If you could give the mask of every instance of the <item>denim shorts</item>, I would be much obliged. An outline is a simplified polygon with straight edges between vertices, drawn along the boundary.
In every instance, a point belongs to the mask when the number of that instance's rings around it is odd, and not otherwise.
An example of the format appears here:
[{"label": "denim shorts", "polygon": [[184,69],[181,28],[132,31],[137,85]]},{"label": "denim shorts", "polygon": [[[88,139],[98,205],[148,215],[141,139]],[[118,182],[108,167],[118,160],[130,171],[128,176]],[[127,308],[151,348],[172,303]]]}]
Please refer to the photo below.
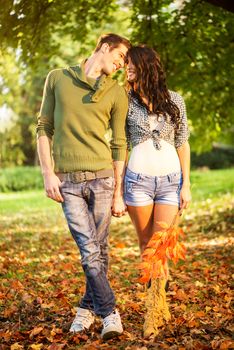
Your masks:
[{"label": "denim shorts", "polygon": [[161,204],[180,206],[180,193],[182,185],[182,172],[177,172],[173,173],[163,176],[151,176],[133,172],[127,168],[125,176],[124,185],[124,195],[126,204],[132,206],[144,206],[149,205],[154,203]]}]

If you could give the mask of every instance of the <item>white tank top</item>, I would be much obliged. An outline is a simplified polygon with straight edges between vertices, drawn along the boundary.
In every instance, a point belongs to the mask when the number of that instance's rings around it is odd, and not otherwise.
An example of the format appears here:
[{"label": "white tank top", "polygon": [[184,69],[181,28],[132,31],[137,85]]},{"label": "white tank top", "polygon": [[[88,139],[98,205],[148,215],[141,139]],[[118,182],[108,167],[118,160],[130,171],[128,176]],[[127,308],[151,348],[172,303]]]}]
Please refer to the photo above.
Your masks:
[{"label": "white tank top", "polygon": [[[181,171],[180,161],[176,150],[174,146],[164,140],[160,139],[161,148],[162,149],[158,150],[154,147],[152,138],[145,141],[135,146],[132,150],[129,161],[128,166],[129,169],[134,172],[154,176],[163,176],[175,172]],[[164,124],[164,116],[158,116],[154,114],[149,114],[150,130],[156,130],[160,131]]]}]

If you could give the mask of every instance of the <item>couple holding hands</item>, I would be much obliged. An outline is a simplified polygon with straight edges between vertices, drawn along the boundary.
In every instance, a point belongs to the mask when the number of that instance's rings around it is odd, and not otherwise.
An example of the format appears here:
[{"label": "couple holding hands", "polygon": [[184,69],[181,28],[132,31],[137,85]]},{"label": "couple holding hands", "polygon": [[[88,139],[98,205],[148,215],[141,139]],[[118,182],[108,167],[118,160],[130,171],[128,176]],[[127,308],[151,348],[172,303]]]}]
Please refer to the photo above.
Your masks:
[{"label": "couple holding hands", "polygon": [[[92,55],[75,66],[53,70],[47,75],[40,111],[38,116],[37,135],[38,152],[47,196],[61,204],[71,233],[80,251],[82,267],[86,278],[86,291],[80,302],[76,316],[70,328],[70,332],[81,332],[90,328],[95,319],[95,315],[101,317],[103,324],[101,336],[104,340],[120,335],[123,331],[120,314],[116,308],[115,297],[107,277],[108,263],[108,237],[111,215],[119,217],[128,212],[138,235],[140,249],[142,253],[153,233],[160,229],[158,222],[165,222],[171,224],[179,209],[186,209],[191,199],[189,175],[190,167],[190,150],[188,140],[189,136],[185,106],[183,98],[175,92],[168,90],[164,71],[158,54],[152,49],[144,45],[132,46],[126,38],[110,33],[101,36]],[[126,70],[127,86],[122,88],[110,75],[124,66]],[[111,131],[110,141],[106,136],[109,127]],[[127,154],[131,149],[130,158]]]}]

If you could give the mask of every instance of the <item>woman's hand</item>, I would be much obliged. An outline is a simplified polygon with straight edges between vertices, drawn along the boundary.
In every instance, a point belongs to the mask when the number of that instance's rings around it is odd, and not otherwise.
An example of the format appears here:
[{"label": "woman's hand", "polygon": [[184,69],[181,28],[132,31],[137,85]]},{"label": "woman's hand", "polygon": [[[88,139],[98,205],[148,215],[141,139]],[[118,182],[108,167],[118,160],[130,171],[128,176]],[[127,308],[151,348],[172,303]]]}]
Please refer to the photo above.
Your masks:
[{"label": "woman's hand", "polygon": [[112,215],[116,217],[120,217],[126,214],[126,206],[124,200],[123,195],[119,195],[115,194],[113,198],[112,207]]},{"label": "woman's hand", "polygon": [[191,195],[190,186],[182,185],[181,191],[180,194],[180,209],[187,209],[189,205],[189,204],[191,201]]}]

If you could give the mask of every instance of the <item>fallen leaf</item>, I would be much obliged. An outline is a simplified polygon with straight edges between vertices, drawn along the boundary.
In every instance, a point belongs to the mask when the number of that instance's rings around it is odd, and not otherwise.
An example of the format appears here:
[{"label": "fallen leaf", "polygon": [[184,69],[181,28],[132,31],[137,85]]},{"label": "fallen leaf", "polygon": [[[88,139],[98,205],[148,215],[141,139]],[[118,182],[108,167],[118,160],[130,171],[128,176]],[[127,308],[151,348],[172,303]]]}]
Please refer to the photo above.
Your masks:
[{"label": "fallen leaf", "polygon": [[30,339],[41,332],[43,329],[43,327],[35,327],[30,333],[30,337],[29,335]]},{"label": "fallen leaf", "polygon": [[18,343],[15,343],[11,345],[10,349],[13,350],[20,350],[24,348],[23,346]]},{"label": "fallen leaf", "polygon": [[31,344],[29,349],[37,350],[41,350],[43,348],[43,344],[41,343],[37,344]]}]

